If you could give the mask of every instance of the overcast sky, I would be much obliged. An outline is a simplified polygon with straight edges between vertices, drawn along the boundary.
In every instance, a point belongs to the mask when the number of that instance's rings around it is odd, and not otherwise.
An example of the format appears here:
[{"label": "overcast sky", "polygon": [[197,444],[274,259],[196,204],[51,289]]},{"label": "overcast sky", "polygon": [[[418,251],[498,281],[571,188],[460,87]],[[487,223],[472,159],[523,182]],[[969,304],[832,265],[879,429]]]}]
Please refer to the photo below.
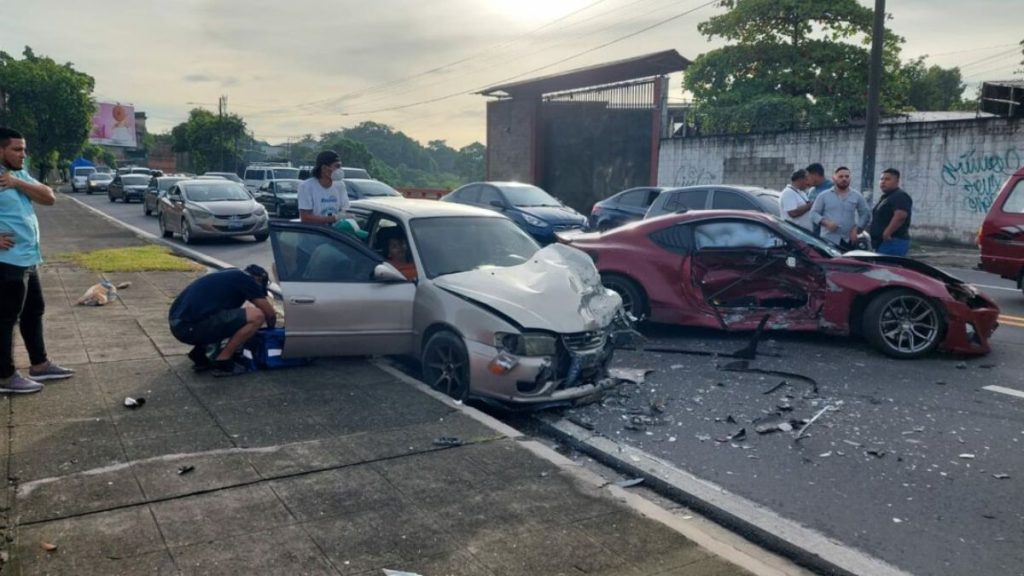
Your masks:
[{"label": "overcast sky", "polygon": [[[131,103],[147,113],[150,132],[162,132],[183,121],[194,106],[215,110],[219,95],[227,95],[229,111],[242,115],[255,136],[277,144],[310,132],[315,135],[368,120],[386,123],[423,142],[442,138],[455,148],[485,138],[485,97],[468,93],[520,76],[526,78],[673,48],[690,59],[716,46],[697,34],[696,24],[721,11],[716,5],[699,8],[706,0],[294,0],[175,0],[160,2],[145,0],[33,0],[29,2],[4,2],[0,49],[19,56],[25,45],[60,62],[70,62],[96,79],[96,99]],[[969,4],[947,0],[889,0],[890,28],[907,39],[902,55],[906,58],[929,54],[931,63],[961,67],[968,81],[1011,77],[1021,58],[1018,43],[1024,36],[1019,20],[1020,0],[976,0]],[[644,33],[597,48],[689,10],[695,10]],[[680,81],[673,79],[671,99],[683,99]]]}]

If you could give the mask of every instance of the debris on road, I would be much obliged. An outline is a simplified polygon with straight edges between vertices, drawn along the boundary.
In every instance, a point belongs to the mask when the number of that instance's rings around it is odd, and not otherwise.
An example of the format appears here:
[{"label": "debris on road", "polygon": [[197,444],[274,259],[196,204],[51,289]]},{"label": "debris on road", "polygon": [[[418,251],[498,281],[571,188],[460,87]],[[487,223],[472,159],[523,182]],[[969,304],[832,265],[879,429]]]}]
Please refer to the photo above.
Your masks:
[{"label": "debris on road", "polygon": [[588,430],[591,431],[595,430],[595,425],[592,419],[587,416],[583,415],[573,415],[568,417],[569,422],[576,425]]},{"label": "debris on road", "polygon": [[975,455],[973,454],[967,453],[963,453],[958,456],[961,459],[975,459]]},{"label": "debris on road", "polygon": [[759,434],[767,434],[779,431],[791,431],[794,427],[790,420],[777,413],[754,420],[753,424],[755,431]]},{"label": "debris on road", "polygon": [[887,451],[880,449],[866,449],[865,454],[876,457],[876,458],[880,458],[884,457],[887,453]]},{"label": "debris on road", "polygon": [[773,393],[784,386],[785,386],[789,383],[785,380],[782,380],[777,384],[761,393],[767,395]]},{"label": "debris on road", "polygon": [[54,544],[47,542],[43,542],[41,543],[41,547],[44,551],[51,552],[56,551],[58,547]]},{"label": "debris on road", "polygon": [[960,362],[955,365],[956,369],[961,369],[961,370],[969,368],[966,362]]},{"label": "debris on road", "polygon": [[614,482],[615,485],[622,488],[627,488],[639,485],[644,481],[644,478],[638,477],[639,478],[625,479]]},{"label": "debris on road", "polygon": [[646,375],[654,371],[653,369],[614,368],[610,368],[608,374],[610,377],[621,381],[630,382],[640,385],[644,383]]},{"label": "debris on road", "polygon": [[830,404],[826,404],[823,408],[810,419],[800,430],[794,439],[794,440],[798,440],[802,438],[806,432],[816,420],[828,410],[832,409],[832,406]]},{"label": "debris on road", "polygon": [[731,354],[732,358],[745,359],[754,359],[757,355],[757,348],[766,324],[769,319],[770,315],[766,314],[761,319],[751,339],[745,347]]},{"label": "debris on road", "polygon": [[421,576],[420,574],[416,573],[387,569],[382,569],[385,576]]},{"label": "debris on road", "polygon": [[193,472],[195,468],[193,465],[185,465],[178,468],[177,471],[177,475],[184,475]]},{"label": "debris on road", "polygon": [[1010,479],[1010,475],[1003,473],[995,473],[997,474],[992,474],[993,478],[1000,480]]},{"label": "debris on road", "polygon": [[146,402],[145,398],[139,398],[125,397],[123,404],[126,408],[131,409],[136,409],[142,407]]},{"label": "debris on road", "polygon": [[734,433],[728,436],[716,438],[716,442],[724,443],[732,441],[742,441],[746,439],[746,428],[742,428]]}]

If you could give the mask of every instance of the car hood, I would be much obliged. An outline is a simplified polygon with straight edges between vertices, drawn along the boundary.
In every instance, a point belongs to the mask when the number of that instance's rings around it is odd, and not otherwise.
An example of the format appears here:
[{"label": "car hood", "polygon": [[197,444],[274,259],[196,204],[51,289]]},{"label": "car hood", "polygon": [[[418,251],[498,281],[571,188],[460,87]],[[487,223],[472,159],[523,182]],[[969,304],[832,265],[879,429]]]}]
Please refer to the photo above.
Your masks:
[{"label": "car hood", "polygon": [[930,265],[910,258],[878,254],[873,252],[857,250],[844,253],[842,257],[880,265],[908,269],[948,284],[966,284],[963,280]]},{"label": "car hood", "polygon": [[586,221],[586,217],[578,213],[567,207],[543,206],[527,206],[521,207],[515,206],[514,210],[536,217],[552,224],[565,223],[581,224]]},{"label": "car hood", "polygon": [[238,201],[195,202],[191,202],[205,209],[218,216],[225,216],[247,214],[255,211],[256,205],[255,201],[251,200],[240,200]]},{"label": "car hood", "polygon": [[438,287],[497,311],[525,329],[546,330],[563,334],[598,330],[607,327],[622,308],[622,301],[618,294],[606,289],[601,283],[598,271],[588,256],[579,250],[559,244],[554,244],[541,249],[526,263],[511,267],[479,269],[435,278],[432,282]]},{"label": "car hood", "polygon": [[146,185],[126,185],[125,184],[124,189],[137,191],[138,190],[145,190],[149,187]]},{"label": "car hood", "polygon": [[297,193],[277,193],[276,195],[279,199],[286,200],[297,200]]}]

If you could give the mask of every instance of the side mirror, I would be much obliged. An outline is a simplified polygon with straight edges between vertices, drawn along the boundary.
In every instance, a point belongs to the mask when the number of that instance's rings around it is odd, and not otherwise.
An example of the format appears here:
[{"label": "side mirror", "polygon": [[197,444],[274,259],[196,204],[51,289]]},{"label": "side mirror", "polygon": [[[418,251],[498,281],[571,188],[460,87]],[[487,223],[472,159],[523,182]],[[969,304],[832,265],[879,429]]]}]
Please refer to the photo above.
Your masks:
[{"label": "side mirror", "polygon": [[393,266],[386,262],[376,265],[373,274],[374,281],[389,283],[404,283],[409,281],[405,276]]}]

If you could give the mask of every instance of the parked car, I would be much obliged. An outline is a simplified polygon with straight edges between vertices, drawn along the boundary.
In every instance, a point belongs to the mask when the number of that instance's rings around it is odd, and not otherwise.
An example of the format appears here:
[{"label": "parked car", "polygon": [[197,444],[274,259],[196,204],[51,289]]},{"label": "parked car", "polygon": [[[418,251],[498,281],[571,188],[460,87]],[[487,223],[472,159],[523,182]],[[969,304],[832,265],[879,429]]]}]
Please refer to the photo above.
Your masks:
[{"label": "parked car", "polygon": [[595,260],[605,285],[620,294],[631,313],[658,322],[732,330],[754,330],[766,315],[766,329],[821,332],[841,335],[860,334],[880,352],[895,358],[918,358],[937,348],[960,354],[987,354],[990,339],[997,326],[998,306],[974,286],[919,261],[864,252],[840,253],[833,245],[790,223],[756,211],[690,211],[636,222],[602,234],[585,234],[569,239],[569,244],[587,252]]},{"label": "parked car", "polygon": [[[366,170],[362,168],[352,167],[343,167],[344,179],[363,179],[370,180],[372,178]],[[298,179],[304,180],[310,177],[312,170],[315,167],[311,165],[304,165],[299,167]]]},{"label": "parked car", "polygon": [[298,198],[297,194],[298,188],[302,181],[298,179],[267,180],[254,194],[255,200],[264,206],[268,212],[279,218],[298,216]]},{"label": "parked car", "polygon": [[362,199],[374,197],[404,197],[401,193],[385,183],[377,180],[358,178],[346,178],[345,183],[346,189],[350,200]]},{"label": "parked car", "polygon": [[651,205],[665,187],[637,187],[622,191],[593,205],[589,219],[589,225],[591,229],[603,231],[608,230],[629,222],[642,219]]},{"label": "parked car", "polygon": [[994,201],[980,227],[977,236],[977,242],[980,252],[980,269],[1017,282],[1017,288],[1024,290],[1024,167],[1007,179]]},{"label": "parked car", "polygon": [[130,174],[116,175],[109,185],[107,190],[108,200],[114,202],[119,199],[125,203],[135,200],[142,201],[144,193],[148,186],[151,179],[150,175],[129,173]]},{"label": "parked car", "polygon": [[542,189],[534,185],[515,182],[477,182],[464,185],[441,198],[442,202],[457,203],[480,207],[500,212],[508,217],[530,235],[543,244],[555,241],[555,232],[560,231],[585,229],[587,225],[587,218],[565,205]]},{"label": "parked car", "polygon": [[254,236],[257,242],[265,241],[269,235],[267,211],[253,199],[243,186],[227,180],[215,179],[204,180],[190,179],[175,183],[159,201],[158,221],[162,237],[171,237],[177,232],[187,245],[200,238],[211,237]]},{"label": "parked car", "polygon": [[87,175],[87,183],[85,192],[90,195],[94,192],[105,192],[113,179],[113,174],[96,171]]},{"label": "parked car", "polygon": [[72,193],[81,191],[84,192],[89,192],[88,183],[88,176],[97,172],[96,168],[91,166],[79,166],[72,169],[71,188]]},{"label": "parked car", "polygon": [[657,196],[643,218],[651,218],[684,210],[722,209],[729,210],[750,210],[780,216],[781,212],[780,202],[781,192],[769,189],[750,186],[728,185],[704,185],[678,188],[665,190]]},{"label": "parked car", "polygon": [[[567,402],[599,392],[611,385],[606,375],[622,320],[620,297],[601,286],[595,266],[585,254],[560,244],[543,248],[508,219],[492,211],[436,201],[371,199],[352,202],[351,211],[368,235],[366,241],[334,228],[275,220],[270,225],[276,275],[283,293],[287,325],[282,357],[361,355],[407,355],[420,360],[425,383],[457,399],[478,398],[497,402],[536,405]],[[390,238],[406,238],[418,279],[410,280],[384,259]]]},{"label": "parked car", "polygon": [[155,176],[151,178],[147,188],[144,192],[143,197],[143,209],[146,216],[151,215],[159,210],[159,199],[163,197],[172,186],[181,181],[189,178],[183,175],[170,175],[168,176]]},{"label": "parked car", "polygon": [[207,176],[216,176],[244,185],[244,181],[237,174],[230,172],[207,172],[202,175]]}]

